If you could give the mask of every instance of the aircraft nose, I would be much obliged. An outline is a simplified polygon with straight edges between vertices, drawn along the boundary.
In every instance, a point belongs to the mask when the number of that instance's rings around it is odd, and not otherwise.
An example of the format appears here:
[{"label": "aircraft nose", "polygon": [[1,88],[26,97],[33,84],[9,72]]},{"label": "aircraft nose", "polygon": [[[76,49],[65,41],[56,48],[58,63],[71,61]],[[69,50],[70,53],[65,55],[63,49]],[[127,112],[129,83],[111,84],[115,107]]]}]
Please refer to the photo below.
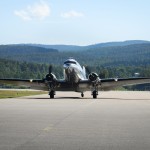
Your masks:
[{"label": "aircraft nose", "polygon": [[72,72],[73,68],[74,69],[72,65],[73,64],[64,64],[64,69],[68,71],[68,72]]},{"label": "aircraft nose", "polygon": [[66,68],[70,67],[70,64],[64,64],[64,68]]}]

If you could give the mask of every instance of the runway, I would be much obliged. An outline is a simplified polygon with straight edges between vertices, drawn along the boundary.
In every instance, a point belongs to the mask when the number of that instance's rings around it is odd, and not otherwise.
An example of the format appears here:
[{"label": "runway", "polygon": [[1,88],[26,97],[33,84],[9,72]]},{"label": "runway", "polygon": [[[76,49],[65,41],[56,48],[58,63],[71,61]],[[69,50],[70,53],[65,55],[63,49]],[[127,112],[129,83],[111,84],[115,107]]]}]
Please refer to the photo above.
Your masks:
[{"label": "runway", "polygon": [[98,99],[92,99],[91,92],[86,92],[84,98],[80,98],[80,93],[70,92],[57,92],[56,99],[49,99],[49,95],[41,95],[24,97],[12,99],[0,99],[0,150],[150,150],[150,92],[125,92],[111,91],[109,92],[99,92]]}]

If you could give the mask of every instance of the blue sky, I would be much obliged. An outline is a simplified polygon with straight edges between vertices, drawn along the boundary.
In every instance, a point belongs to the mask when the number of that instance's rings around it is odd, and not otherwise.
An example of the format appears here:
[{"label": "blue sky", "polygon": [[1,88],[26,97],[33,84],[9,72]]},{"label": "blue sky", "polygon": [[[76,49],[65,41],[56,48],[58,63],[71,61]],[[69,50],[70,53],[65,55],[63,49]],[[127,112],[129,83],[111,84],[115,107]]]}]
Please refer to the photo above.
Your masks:
[{"label": "blue sky", "polygon": [[0,1],[0,44],[11,44],[26,43],[49,44],[58,44],[81,45],[88,45],[98,43],[114,41],[135,40],[150,40],[150,10],[149,8],[150,4],[150,0],[68,0],[11,0]]}]

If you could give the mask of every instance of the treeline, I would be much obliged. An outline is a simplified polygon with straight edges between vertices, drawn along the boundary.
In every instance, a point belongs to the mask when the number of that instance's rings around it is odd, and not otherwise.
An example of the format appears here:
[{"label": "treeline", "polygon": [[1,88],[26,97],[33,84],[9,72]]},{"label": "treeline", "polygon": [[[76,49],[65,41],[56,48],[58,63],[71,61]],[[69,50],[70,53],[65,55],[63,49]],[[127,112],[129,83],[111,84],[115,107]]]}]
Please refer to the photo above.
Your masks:
[{"label": "treeline", "polygon": [[[45,77],[48,72],[49,65],[47,64],[42,64],[32,63],[22,62],[10,60],[4,59],[0,59],[0,78],[13,78],[30,79],[41,79]],[[62,78],[62,73],[59,72],[62,72],[62,68],[59,66],[57,66],[53,65],[53,70],[56,74],[56,76],[60,78],[61,76]]]},{"label": "treeline", "polygon": [[[45,77],[45,76],[48,72],[49,64],[32,63],[13,61],[14,60],[0,59],[0,78],[20,78],[25,79],[30,78],[41,79]],[[96,72],[99,74],[100,78],[112,78],[117,77],[121,78],[134,77],[135,75],[135,73],[139,73],[140,76],[145,77],[150,77],[150,65],[146,66],[118,66],[112,67],[94,66],[89,66],[91,65],[85,67],[89,69],[88,70],[87,74],[90,72]],[[52,65],[53,67],[53,72],[56,76],[58,78],[63,78],[63,66],[61,65]]]}]

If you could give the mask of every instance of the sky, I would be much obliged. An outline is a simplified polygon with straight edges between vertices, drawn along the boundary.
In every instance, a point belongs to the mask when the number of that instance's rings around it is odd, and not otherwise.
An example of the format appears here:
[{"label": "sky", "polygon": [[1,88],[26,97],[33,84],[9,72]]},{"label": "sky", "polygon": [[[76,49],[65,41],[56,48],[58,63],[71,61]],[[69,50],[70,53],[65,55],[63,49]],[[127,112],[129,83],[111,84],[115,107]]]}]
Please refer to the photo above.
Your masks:
[{"label": "sky", "polygon": [[17,44],[22,43],[45,44],[55,44],[78,45],[87,45],[99,43],[110,42],[114,41],[137,40],[150,40],[150,0],[3,0],[5,1],[0,0],[0,44]]}]

